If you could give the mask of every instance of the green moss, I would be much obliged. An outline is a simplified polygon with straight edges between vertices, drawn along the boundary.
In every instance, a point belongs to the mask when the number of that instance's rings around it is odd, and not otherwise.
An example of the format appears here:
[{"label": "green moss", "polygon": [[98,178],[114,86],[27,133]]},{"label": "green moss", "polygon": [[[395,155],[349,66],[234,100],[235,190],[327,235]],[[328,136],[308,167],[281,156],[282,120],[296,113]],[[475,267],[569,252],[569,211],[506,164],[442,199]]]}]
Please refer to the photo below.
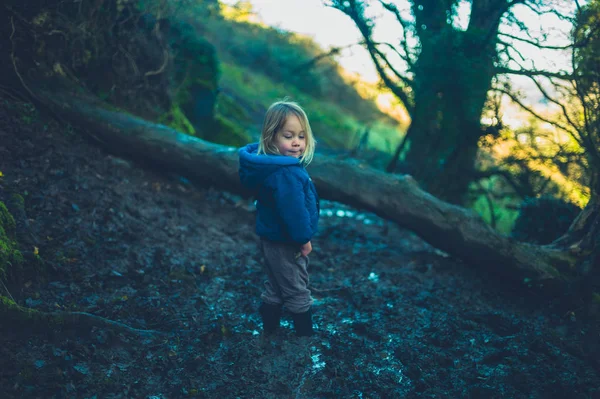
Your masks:
[{"label": "green moss", "polygon": [[16,225],[14,219],[3,202],[0,202],[0,278],[6,278],[9,266],[16,268],[21,266],[23,262],[23,257],[18,248],[15,238],[15,233]]},{"label": "green moss", "polygon": [[600,293],[596,292],[595,291],[592,295],[592,302],[598,304],[600,304]]},{"label": "green moss", "polygon": [[18,304],[14,301],[11,299],[4,296],[0,296],[0,303],[4,309],[18,309],[20,308]]},{"label": "green moss", "polygon": [[15,193],[11,195],[12,204],[13,204],[18,207],[19,207],[20,210],[24,210],[24,197],[20,195]]},{"label": "green moss", "polygon": [[215,121],[212,125],[212,129],[206,134],[205,138],[212,142],[224,145],[238,147],[250,142],[250,136],[244,128],[229,120],[217,114]]},{"label": "green moss", "polygon": [[15,231],[16,225],[14,219],[3,202],[0,202],[0,226],[3,227],[7,235],[8,234],[13,235]]},{"label": "green moss", "polygon": [[184,22],[181,22],[173,27],[172,41],[171,46],[175,51],[176,57],[174,61],[175,77],[175,81],[179,84],[178,88],[183,89],[184,93],[193,84],[197,84],[210,90],[214,91],[217,89],[219,74],[218,62],[215,48],[212,44],[202,38],[198,33],[193,26]]},{"label": "green moss", "polygon": [[218,86],[219,72],[218,60],[214,46],[202,38],[193,26],[185,22],[174,22],[170,39],[170,44],[175,55],[172,71],[172,85],[174,89],[171,108],[162,118],[161,122],[181,132],[199,135],[210,125],[214,118],[214,109]]},{"label": "green moss", "polygon": [[34,318],[39,316],[40,312],[36,310],[19,306],[15,301],[9,298],[0,295],[0,319],[5,321],[10,320],[14,321],[21,320],[26,320]]},{"label": "green moss", "polygon": [[228,118],[233,118],[241,122],[250,124],[254,122],[245,108],[235,99],[225,94],[221,93],[217,100],[216,109],[216,113],[224,116]]},{"label": "green moss", "polygon": [[[288,84],[277,83],[268,77],[252,71],[246,67],[224,62],[221,66],[222,72],[220,84],[226,91],[235,93],[235,101],[251,112],[263,115],[270,104],[277,100],[288,97],[302,105],[308,115],[312,129],[318,142],[334,148],[352,149],[354,135],[365,130],[365,123],[356,118],[356,116],[331,102],[312,97]],[[374,148],[392,153],[403,136],[403,132],[389,122],[368,120],[368,123],[371,127],[369,138],[369,148]],[[237,120],[235,114],[229,114],[228,110],[224,109],[220,113],[229,120]]]},{"label": "green moss", "polygon": [[196,135],[196,131],[194,127],[178,105],[174,103],[169,111],[169,112],[160,117],[158,122],[165,125],[170,127],[178,131],[191,135]]}]

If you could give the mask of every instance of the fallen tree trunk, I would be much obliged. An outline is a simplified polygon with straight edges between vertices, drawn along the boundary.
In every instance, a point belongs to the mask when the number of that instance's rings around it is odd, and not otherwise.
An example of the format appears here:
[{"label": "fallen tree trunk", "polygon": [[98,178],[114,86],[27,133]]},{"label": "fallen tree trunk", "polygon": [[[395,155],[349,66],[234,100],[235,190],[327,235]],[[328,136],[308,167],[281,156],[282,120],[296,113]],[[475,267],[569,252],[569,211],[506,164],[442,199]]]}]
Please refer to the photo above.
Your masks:
[{"label": "fallen tree trunk", "polygon": [[[466,209],[442,201],[420,189],[412,177],[387,174],[355,161],[346,161],[318,155],[308,169],[322,198],[338,201],[373,212],[411,230],[435,247],[478,267],[511,277],[519,281],[558,282],[571,282],[580,274],[577,266],[590,257],[591,251],[598,253],[598,247],[584,249],[582,236],[588,236],[577,229],[578,239],[566,238],[554,245],[541,246],[519,242],[495,232],[476,214]],[[77,91],[37,90],[35,95],[57,115],[87,132],[109,149],[145,162],[149,162],[203,183],[208,183],[242,195],[248,195],[239,183],[237,149],[214,144],[183,134],[164,126],[151,123],[111,108],[94,97]],[[590,201],[591,208],[586,208],[586,226],[596,226],[596,232],[600,221],[597,202]]]}]

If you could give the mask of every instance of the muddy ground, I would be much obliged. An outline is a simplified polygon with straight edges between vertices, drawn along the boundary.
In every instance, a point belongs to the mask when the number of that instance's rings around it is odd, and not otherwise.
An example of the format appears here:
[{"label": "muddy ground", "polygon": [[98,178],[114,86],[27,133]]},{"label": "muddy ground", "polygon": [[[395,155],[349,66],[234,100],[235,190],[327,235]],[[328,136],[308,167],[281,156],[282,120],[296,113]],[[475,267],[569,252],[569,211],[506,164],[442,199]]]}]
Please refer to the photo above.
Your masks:
[{"label": "muddy ground", "polygon": [[[84,312],[152,333],[136,332],[100,324],[70,323],[60,326],[11,325],[3,321],[0,330],[0,397],[5,398],[592,398],[600,398],[600,368],[597,359],[586,351],[587,327],[576,311],[526,289],[503,282],[480,267],[471,267],[430,247],[415,235],[373,215],[323,200],[320,232],[314,240],[310,267],[317,335],[311,339],[296,339],[286,316],[281,333],[269,341],[262,338],[257,309],[263,276],[254,232],[252,204],[236,196],[116,157],[83,138],[83,133],[39,113],[32,106],[4,98],[0,100],[0,201],[6,201],[11,192],[24,195],[26,220],[18,220],[28,260],[26,279],[0,287],[3,296],[8,292],[22,306],[48,312],[61,310]],[[35,266],[31,260],[36,246],[41,262]]]}]

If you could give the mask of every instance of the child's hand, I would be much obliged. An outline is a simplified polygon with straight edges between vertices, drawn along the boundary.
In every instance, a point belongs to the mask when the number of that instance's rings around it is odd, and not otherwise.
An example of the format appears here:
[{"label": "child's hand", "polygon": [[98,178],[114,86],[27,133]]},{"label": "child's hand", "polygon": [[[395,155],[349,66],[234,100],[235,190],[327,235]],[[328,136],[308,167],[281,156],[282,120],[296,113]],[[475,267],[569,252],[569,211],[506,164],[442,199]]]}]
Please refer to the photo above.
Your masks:
[{"label": "child's hand", "polygon": [[300,250],[302,255],[307,257],[312,250],[312,246],[310,241],[305,244],[301,246]]}]

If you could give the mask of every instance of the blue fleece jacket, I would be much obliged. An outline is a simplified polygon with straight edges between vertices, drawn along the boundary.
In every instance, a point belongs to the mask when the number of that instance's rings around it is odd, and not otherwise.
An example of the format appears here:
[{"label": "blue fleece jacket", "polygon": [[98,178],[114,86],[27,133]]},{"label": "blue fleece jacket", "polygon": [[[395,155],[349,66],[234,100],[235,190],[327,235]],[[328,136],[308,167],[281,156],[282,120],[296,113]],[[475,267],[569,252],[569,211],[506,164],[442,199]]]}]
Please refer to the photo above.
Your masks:
[{"label": "blue fleece jacket", "polygon": [[239,172],[241,183],[253,192],[257,200],[257,209],[256,232],[259,236],[274,241],[296,243],[301,245],[309,242],[317,230],[319,215],[319,199],[315,188],[307,172],[298,159],[290,156],[257,154],[258,144],[253,143],[239,149],[240,165]]}]

